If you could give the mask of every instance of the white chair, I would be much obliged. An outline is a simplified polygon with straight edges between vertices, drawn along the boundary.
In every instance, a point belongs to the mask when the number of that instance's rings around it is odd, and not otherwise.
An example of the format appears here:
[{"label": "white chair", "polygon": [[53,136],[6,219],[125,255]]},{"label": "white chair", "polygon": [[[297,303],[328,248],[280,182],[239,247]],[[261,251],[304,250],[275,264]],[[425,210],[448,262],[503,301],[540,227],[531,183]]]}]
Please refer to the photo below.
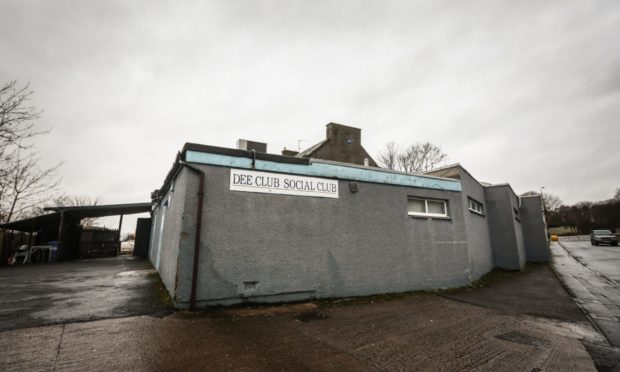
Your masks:
[{"label": "white chair", "polygon": [[23,257],[23,259],[22,264],[26,264],[30,261],[31,251],[31,247],[28,245],[21,245],[14,254],[13,257],[16,262],[18,258]]}]

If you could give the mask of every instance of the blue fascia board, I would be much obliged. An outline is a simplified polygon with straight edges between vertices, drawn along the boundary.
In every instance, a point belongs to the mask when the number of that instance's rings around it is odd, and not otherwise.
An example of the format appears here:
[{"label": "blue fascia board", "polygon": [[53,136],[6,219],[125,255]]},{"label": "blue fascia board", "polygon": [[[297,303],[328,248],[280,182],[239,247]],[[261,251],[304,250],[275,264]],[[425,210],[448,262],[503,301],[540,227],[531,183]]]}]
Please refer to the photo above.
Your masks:
[{"label": "blue fascia board", "polygon": [[[300,175],[342,179],[364,182],[416,187],[460,192],[462,190],[460,182],[456,180],[445,179],[415,175],[389,172],[334,164],[316,162],[305,165],[274,162],[256,159],[254,170],[259,170]],[[208,153],[188,150],[185,154],[185,160],[188,162],[236,168],[252,169],[252,159],[248,158]]]},{"label": "blue fascia board", "polygon": [[237,168],[245,168],[249,169],[252,165],[252,159],[248,158],[224,155],[207,153],[203,152],[199,152],[188,150],[185,154],[185,161],[190,162],[230,167]]}]

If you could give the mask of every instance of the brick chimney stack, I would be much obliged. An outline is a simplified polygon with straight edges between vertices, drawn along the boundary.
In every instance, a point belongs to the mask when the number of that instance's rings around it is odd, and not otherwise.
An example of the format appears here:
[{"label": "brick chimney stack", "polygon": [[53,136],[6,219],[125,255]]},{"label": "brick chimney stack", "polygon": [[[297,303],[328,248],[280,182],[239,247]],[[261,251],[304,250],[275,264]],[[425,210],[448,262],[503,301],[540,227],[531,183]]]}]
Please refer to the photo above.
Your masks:
[{"label": "brick chimney stack", "polygon": [[361,129],[331,122],[326,125],[326,138],[335,143],[339,144],[343,144],[352,145],[356,147],[361,146]]}]

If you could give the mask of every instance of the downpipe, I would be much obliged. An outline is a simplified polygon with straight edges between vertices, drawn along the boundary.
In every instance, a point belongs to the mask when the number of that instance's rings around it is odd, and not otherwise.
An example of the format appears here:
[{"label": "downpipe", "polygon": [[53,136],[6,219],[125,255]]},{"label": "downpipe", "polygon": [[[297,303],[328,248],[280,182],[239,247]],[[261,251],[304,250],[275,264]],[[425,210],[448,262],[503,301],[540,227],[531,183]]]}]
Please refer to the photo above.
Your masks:
[{"label": "downpipe", "polygon": [[178,163],[185,167],[199,176],[199,188],[197,194],[198,199],[197,204],[194,250],[191,287],[190,302],[190,311],[195,311],[198,271],[200,249],[202,218],[204,195],[205,179],[205,173],[198,168],[192,166],[181,160]]}]

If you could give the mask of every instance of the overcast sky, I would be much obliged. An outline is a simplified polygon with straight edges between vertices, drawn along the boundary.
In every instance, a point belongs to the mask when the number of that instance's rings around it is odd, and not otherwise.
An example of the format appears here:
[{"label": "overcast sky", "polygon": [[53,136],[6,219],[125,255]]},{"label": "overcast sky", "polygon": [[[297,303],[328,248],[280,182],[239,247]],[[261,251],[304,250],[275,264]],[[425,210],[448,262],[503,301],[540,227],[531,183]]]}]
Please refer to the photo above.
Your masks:
[{"label": "overcast sky", "polygon": [[325,124],[331,121],[362,128],[362,143],[373,156],[391,139],[403,145],[428,140],[443,147],[451,162],[460,162],[479,180],[494,183],[510,182],[518,193],[543,187],[567,203],[610,198],[620,181],[620,1],[308,1],[58,1],[0,0],[0,84],[13,79],[30,83],[35,93],[33,103],[45,112],[36,125],[54,130],[38,140],[38,146],[48,165],[62,160],[63,191],[98,198],[105,203],[150,201],[150,192],[160,186],[178,151],[187,141],[233,148],[238,137],[267,142],[269,152],[278,153],[284,148],[307,147],[325,138]]}]

